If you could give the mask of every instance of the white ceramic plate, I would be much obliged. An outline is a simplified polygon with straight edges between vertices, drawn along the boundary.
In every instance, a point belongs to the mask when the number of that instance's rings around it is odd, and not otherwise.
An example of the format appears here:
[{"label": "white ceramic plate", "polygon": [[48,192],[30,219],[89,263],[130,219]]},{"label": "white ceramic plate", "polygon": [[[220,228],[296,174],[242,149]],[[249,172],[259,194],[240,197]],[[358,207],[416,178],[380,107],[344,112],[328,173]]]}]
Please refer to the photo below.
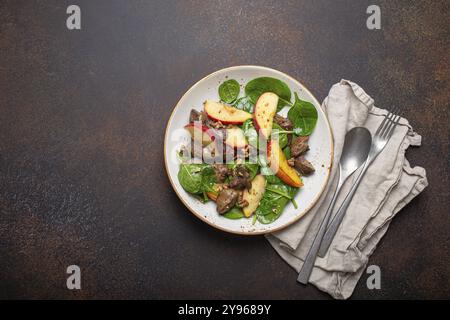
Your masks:
[{"label": "white ceramic plate", "polygon": [[[166,170],[170,181],[179,198],[194,215],[214,227],[227,232],[249,235],[253,235],[267,233],[282,229],[296,221],[306,214],[314,205],[323,191],[328,181],[333,157],[333,142],[332,135],[328,121],[317,100],[301,83],[286,74],[269,68],[257,66],[237,66],[220,70],[205,77],[192,86],[182,97],[174,109],[167,124],[164,143],[164,153]],[[182,127],[188,123],[189,115],[192,108],[202,110],[203,102],[208,99],[219,101],[218,86],[227,79],[235,79],[242,85],[241,96],[246,83],[255,78],[263,76],[273,77],[284,81],[290,88],[292,93],[297,92],[301,100],[311,101],[318,111],[318,118],[317,125],[309,140],[310,150],[307,154],[307,158],[314,166],[316,170],[314,174],[308,177],[303,177],[304,186],[300,189],[295,198],[298,205],[298,210],[290,202],[285,208],[279,218],[270,224],[252,223],[252,219],[231,220],[221,216],[217,213],[215,203],[211,201],[204,204],[186,192],[181,186],[178,180],[179,163],[176,154],[182,145],[190,142],[190,134]],[[286,106],[281,113],[286,116],[288,109]]]}]

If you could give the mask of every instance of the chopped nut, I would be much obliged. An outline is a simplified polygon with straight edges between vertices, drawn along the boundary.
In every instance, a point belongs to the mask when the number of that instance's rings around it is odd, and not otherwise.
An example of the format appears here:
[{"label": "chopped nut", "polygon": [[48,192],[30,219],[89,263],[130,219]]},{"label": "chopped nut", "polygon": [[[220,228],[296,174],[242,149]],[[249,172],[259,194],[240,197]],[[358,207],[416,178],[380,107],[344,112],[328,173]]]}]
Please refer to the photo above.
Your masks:
[{"label": "chopped nut", "polygon": [[294,158],[290,158],[292,159],[287,160],[289,166],[294,167],[294,163],[295,159]]}]

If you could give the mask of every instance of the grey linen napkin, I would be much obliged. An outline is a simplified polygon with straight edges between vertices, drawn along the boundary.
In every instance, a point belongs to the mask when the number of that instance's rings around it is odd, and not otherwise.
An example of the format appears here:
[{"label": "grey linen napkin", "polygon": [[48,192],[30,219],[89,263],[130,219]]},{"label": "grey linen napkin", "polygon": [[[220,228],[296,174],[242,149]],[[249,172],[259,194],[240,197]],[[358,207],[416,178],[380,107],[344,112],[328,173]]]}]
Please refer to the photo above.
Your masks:
[{"label": "grey linen napkin", "polygon": [[[340,227],[325,257],[317,259],[309,282],[338,299],[346,299],[350,297],[372,254],[380,240],[386,232],[393,217],[428,185],[425,169],[418,167],[411,167],[405,156],[405,151],[410,145],[417,146],[421,145],[421,136],[414,132],[406,119],[402,118],[389,142],[368,169],[357,190]],[[342,80],[332,87],[322,106],[328,117],[334,137],[334,163],[327,188],[313,209],[298,222],[287,228],[266,236],[269,242],[283,259],[299,273],[305,257],[331,200],[332,195],[337,183],[336,174],[346,132],[356,126],[365,126],[373,135],[387,111],[374,106],[374,100],[355,83],[346,80]],[[357,175],[355,172],[345,183],[335,205],[334,213],[343,201]]]}]

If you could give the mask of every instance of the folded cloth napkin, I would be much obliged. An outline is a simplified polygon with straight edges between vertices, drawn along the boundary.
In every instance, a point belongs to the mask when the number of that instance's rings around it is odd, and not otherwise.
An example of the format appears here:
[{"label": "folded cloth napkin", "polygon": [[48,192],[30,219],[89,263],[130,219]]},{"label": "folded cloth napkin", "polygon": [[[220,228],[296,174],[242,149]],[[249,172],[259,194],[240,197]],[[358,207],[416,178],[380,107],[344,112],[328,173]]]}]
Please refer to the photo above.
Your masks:
[{"label": "folded cloth napkin", "polygon": [[[410,145],[417,146],[421,145],[421,136],[414,132],[406,119],[402,118],[386,146],[368,169],[359,186],[330,247],[324,258],[317,258],[309,282],[338,299],[346,299],[350,297],[359,279],[366,267],[368,259],[387,230],[391,220],[398,212],[428,185],[425,169],[418,167],[411,167],[405,156],[405,151]],[[374,100],[355,83],[346,80],[342,80],[332,87],[322,106],[328,117],[334,137],[334,153],[333,166],[328,186],[315,206],[304,218],[287,228],[267,236],[268,241],[286,262],[299,272],[316,233],[330,202],[337,183],[336,173],[341,154],[346,132],[356,126],[365,126],[373,135],[388,111],[374,107]],[[334,213],[343,201],[358,173],[358,171],[345,182],[335,205]]]}]

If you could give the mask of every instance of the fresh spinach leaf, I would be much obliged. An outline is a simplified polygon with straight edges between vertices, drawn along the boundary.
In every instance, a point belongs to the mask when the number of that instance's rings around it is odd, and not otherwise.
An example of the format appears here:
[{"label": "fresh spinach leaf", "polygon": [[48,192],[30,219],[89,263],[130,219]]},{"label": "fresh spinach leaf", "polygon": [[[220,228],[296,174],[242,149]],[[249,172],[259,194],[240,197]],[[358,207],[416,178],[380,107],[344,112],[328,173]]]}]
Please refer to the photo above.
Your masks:
[{"label": "fresh spinach leaf", "polygon": [[205,199],[204,195],[202,194],[191,194],[191,195],[202,203],[206,203],[210,200],[209,199]]},{"label": "fresh spinach leaf", "polygon": [[234,207],[232,209],[223,215],[223,217],[234,220],[240,219],[245,217],[245,216],[243,212],[240,208]]},{"label": "fresh spinach leaf", "polygon": [[215,171],[213,167],[208,165],[203,168],[201,173],[202,177],[202,191],[205,192],[216,192],[214,188],[217,182],[217,179]]},{"label": "fresh spinach leaf", "polygon": [[278,143],[280,147],[281,148],[283,149],[288,143],[288,133],[280,126],[276,123],[273,123],[272,128],[272,135],[278,135]]},{"label": "fresh spinach leaf", "polygon": [[284,106],[291,105],[291,92],[287,84],[280,80],[275,78],[269,77],[261,77],[252,80],[248,82],[245,88],[245,94],[250,97],[253,104],[255,104],[260,95],[266,92],[272,92],[278,95],[279,99],[278,106],[277,110],[281,110]]},{"label": "fresh spinach leaf", "polygon": [[310,135],[313,131],[316,125],[318,117],[318,114],[316,109],[311,102],[300,100],[296,92],[295,95],[295,101],[293,106],[288,113],[288,117],[292,122],[294,127],[294,131],[297,135],[306,136]]},{"label": "fresh spinach leaf", "polygon": [[285,207],[289,201],[293,201],[295,207],[297,205],[293,199],[298,190],[298,188],[291,187],[286,184],[280,179],[272,173],[265,176],[267,183],[265,192],[255,213],[259,222],[266,224],[272,223],[274,221],[280,216]]},{"label": "fresh spinach leaf", "polygon": [[219,87],[218,92],[219,90],[219,95],[221,100],[226,103],[232,103],[236,100],[239,95],[240,91],[240,87],[239,83],[235,80],[233,78],[222,83]]},{"label": "fresh spinach leaf", "polygon": [[248,96],[245,96],[238,99],[237,99],[233,106],[238,109],[243,110],[249,113],[253,113],[254,105],[251,100]]},{"label": "fresh spinach leaf", "polygon": [[291,154],[291,150],[289,146],[286,146],[283,151],[285,155],[286,159],[291,159],[292,155]]},{"label": "fresh spinach leaf", "polygon": [[[272,185],[270,186],[266,186],[266,190],[260,203],[260,204],[256,210],[255,213],[259,222],[265,224],[269,224],[278,219],[287,204],[295,195],[298,189],[285,185],[286,190],[278,185]],[[274,192],[269,189],[280,191],[278,192]],[[285,190],[288,192],[284,195]],[[279,194],[283,191],[283,195]],[[286,197],[287,194],[290,198]]]},{"label": "fresh spinach leaf", "polygon": [[259,169],[259,165],[258,164],[250,163],[245,163],[244,165],[246,166],[249,171],[251,179],[253,180],[257,174]]},{"label": "fresh spinach leaf", "polygon": [[266,179],[267,185],[279,184],[283,184],[282,180],[275,175],[270,167],[266,166],[262,167],[261,168],[261,173],[263,173],[264,174]]},{"label": "fresh spinach leaf", "polygon": [[178,178],[181,185],[187,192],[200,195],[207,192],[213,192],[217,179],[213,167],[209,165],[205,164],[181,164],[180,169],[178,173]]},{"label": "fresh spinach leaf", "polygon": [[182,187],[188,192],[193,194],[197,194],[202,192],[202,169],[206,166],[203,164],[181,164],[180,169],[178,173],[178,179]]},{"label": "fresh spinach leaf", "polygon": [[282,211],[287,203],[290,200],[276,193],[270,192],[272,191],[267,190],[264,194],[263,198],[261,199],[260,204],[256,210],[255,213],[259,222],[266,224],[270,223],[276,220],[280,216]]},{"label": "fresh spinach leaf", "polygon": [[287,185],[283,184],[270,184],[266,186],[266,190],[278,194],[291,200],[292,198],[290,195],[290,190],[289,190]]},{"label": "fresh spinach leaf", "polygon": [[[276,193],[282,196],[283,196],[291,201],[296,209],[297,209],[297,204],[292,194],[293,190],[292,187],[288,186],[287,185],[283,183],[284,184],[275,184],[266,186],[266,190]],[[297,189],[295,188],[294,188],[295,190]]]}]

